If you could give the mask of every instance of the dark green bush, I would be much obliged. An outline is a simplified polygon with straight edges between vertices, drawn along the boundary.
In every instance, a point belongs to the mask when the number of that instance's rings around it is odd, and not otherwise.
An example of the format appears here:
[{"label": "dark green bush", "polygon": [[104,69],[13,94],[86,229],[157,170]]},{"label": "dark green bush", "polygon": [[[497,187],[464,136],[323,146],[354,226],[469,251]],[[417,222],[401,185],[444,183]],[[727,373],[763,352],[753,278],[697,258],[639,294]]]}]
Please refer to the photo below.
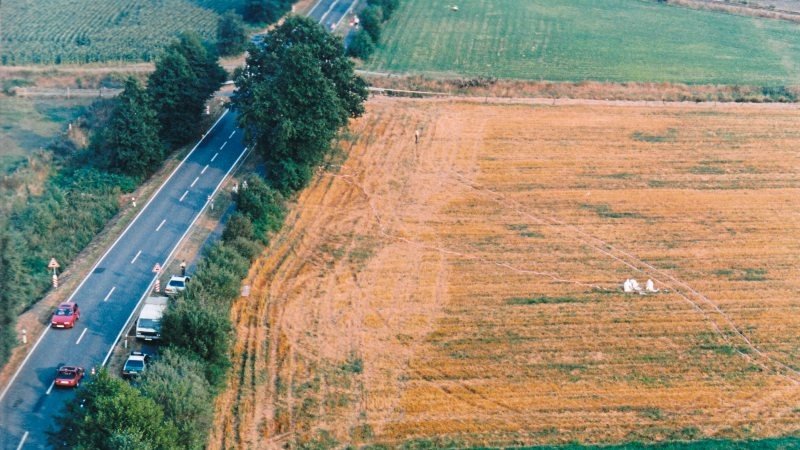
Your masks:
[{"label": "dark green bush", "polygon": [[375,45],[370,34],[363,29],[361,29],[356,32],[347,49],[347,55],[365,60],[375,51]]}]

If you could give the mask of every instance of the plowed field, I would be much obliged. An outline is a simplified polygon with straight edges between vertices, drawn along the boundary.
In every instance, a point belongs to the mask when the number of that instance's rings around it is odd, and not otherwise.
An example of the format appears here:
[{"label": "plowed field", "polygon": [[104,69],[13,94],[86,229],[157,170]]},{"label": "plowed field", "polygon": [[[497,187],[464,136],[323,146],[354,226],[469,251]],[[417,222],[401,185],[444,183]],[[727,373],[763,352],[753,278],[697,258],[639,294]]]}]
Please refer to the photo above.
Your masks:
[{"label": "plowed field", "polygon": [[[349,156],[331,164],[297,200],[283,230],[250,272],[251,296],[239,300],[232,312],[238,331],[231,388],[221,395],[211,448],[267,448],[289,441],[328,439],[322,443],[399,443],[414,439],[447,439],[463,444],[522,444],[772,436],[800,429],[800,140],[800,112],[794,107],[583,105],[556,106],[375,98],[341,145]],[[643,295],[621,292],[626,278],[652,279],[659,292]]]}]

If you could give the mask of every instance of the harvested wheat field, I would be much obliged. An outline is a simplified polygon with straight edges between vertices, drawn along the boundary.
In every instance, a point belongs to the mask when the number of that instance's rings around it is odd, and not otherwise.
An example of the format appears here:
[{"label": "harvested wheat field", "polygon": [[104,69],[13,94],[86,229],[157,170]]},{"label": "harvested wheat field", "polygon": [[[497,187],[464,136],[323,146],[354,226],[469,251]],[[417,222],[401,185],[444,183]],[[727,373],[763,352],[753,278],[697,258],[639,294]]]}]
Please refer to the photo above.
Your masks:
[{"label": "harvested wheat field", "polygon": [[[220,396],[212,448],[267,448],[316,439],[322,447],[340,444],[397,444],[418,439],[469,445],[516,445],[578,441],[595,443],[703,438],[747,438],[795,433],[800,429],[800,128],[800,110],[790,106],[691,105],[657,106],[486,104],[481,101],[374,98],[341,145],[348,157],[333,162],[297,200],[283,230],[250,272],[251,296],[239,300],[232,312],[238,332],[230,389]],[[659,293],[625,294],[621,287],[626,278],[652,279]],[[414,144],[414,129],[421,130],[419,144]]]}]

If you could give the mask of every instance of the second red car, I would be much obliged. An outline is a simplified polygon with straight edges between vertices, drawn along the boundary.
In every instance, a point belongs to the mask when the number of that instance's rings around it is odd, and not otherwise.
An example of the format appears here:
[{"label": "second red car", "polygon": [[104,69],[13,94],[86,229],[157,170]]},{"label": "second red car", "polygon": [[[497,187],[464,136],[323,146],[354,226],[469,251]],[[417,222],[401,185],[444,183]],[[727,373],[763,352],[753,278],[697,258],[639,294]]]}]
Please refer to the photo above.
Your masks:
[{"label": "second red car", "polygon": [[85,372],[83,368],[71,366],[61,366],[57,372],[56,378],[54,383],[56,387],[78,387],[82,378],[83,378]]}]

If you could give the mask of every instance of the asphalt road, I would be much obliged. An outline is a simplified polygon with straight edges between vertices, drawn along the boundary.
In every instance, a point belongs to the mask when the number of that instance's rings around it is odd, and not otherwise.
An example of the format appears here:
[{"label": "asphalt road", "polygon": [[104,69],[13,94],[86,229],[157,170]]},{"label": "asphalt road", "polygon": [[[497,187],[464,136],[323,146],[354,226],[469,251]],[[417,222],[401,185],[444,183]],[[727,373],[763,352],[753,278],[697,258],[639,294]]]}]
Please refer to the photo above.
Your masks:
[{"label": "asphalt road", "polygon": [[73,391],[53,388],[53,382],[57,367],[64,364],[82,366],[88,371],[104,364],[126,324],[156,277],[152,270],[157,262],[163,266],[231,169],[244,154],[243,132],[235,127],[235,113],[227,112],[214,126],[146,205],[138,205],[142,209],[135,219],[96,265],[69,299],[80,305],[82,317],[73,329],[48,329],[37,342],[11,383],[0,391],[0,449],[42,448],[48,445],[46,432],[55,426],[55,417],[74,395]]},{"label": "asphalt road", "polygon": [[[128,322],[150,289],[156,277],[152,270],[156,263],[164,265],[234,165],[244,154],[243,132],[235,127],[235,113],[227,112],[187,157],[96,265],[69,299],[80,305],[81,318],[73,329],[48,329],[41,336],[9,384],[0,390],[0,449],[16,450],[49,447],[47,432],[55,429],[57,416],[74,396],[74,391],[53,388],[53,381],[57,368],[64,364],[84,367],[89,372],[90,368],[104,365]],[[320,0],[308,15],[329,28],[338,25],[359,0]]]},{"label": "asphalt road", "polygon": [[337,26],[345,17],[348,12],[355,4],[357,0],[320,0],[307,15],[323,25],[326,29],[330,30],[332,25]]}]

